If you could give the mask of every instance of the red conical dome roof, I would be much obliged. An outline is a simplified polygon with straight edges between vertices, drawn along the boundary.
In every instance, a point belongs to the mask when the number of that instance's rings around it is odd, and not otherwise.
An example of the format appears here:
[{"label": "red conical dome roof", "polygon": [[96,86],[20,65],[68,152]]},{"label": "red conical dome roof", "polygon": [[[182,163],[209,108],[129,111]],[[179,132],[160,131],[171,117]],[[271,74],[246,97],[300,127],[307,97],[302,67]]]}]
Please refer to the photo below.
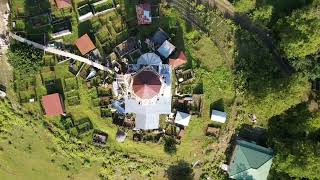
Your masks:
[{"label": "red conical dome roof", "polygon": [[143,70],[134,76],[133,81],[133,90],[135,95],[143,99],[150,99],[159,94],[161,87],[161,82],[158,75],[154,72],[150,70]]}]

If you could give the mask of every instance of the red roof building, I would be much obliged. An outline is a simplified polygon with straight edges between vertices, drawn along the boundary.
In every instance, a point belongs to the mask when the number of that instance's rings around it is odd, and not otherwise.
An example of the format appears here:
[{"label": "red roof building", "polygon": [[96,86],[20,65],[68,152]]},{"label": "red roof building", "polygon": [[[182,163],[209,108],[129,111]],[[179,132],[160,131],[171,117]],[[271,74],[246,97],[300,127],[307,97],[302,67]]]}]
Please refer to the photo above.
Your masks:
[{"label": "red roof building", "polygon": [[161,85],[160,77],[154,72],[150,70],[143,70],[134,76],[133,81],[133,86],[132,84],[133,90],[135,95],[142,99],[150,99],[159,94],[161,87],[162,83]]},{"label": "red roof building", "polygon": [[76,40],[75,44],[83,56],[84,55],[88,53],[96,48],[95,46],[88,35],[89,34],[86,34],[82,36],[77,40]]},{"label": "red roof building", "polygon": [[142,4],[136,5],[137,21],[138,24],[140,25],[151,24],[152,20],[151,13],[151,5],[149,3],[146,3]]},{"label": "red roof building", "polygon": [[60,9],[67,8],[71,8],[72,6],[72,0],[55,0],[55,2],[58,8]]},{"label": "red roof building", "polygon": [[184,53],[181,51],[177,59],[169,59],[169,65],[174,69],[175,69],[180,66],[186,63],[187,63],[187,59]]},{"label": "red roof building", "polygon": [[60,95],[58,93],[54,93],[54,94],[47,95],[42,97],[42,104],[45,111],[45,114],[48,116],[55,116],[64,114],[64,109],[62,101]]}]

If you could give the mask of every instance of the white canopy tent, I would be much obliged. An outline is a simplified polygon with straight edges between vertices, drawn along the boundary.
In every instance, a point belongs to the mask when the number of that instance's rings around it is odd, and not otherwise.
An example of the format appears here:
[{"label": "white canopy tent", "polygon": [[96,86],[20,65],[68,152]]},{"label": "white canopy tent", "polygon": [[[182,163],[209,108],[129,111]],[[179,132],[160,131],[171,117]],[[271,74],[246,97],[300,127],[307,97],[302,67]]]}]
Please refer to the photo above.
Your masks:
[{"label": "white canopy tent", "polygon": [[227,113],[220,111],[216,110],[212,110],[211,119],[211,120],[216,122],[225,123],[227,117]]},{"label": "white canopy tent", "polygon": [[175,123],[179,125],[181,125],[185,127],[188,126],[189,123],[191,119],[191,115],[183,112],[177,111],[175,119]]}]

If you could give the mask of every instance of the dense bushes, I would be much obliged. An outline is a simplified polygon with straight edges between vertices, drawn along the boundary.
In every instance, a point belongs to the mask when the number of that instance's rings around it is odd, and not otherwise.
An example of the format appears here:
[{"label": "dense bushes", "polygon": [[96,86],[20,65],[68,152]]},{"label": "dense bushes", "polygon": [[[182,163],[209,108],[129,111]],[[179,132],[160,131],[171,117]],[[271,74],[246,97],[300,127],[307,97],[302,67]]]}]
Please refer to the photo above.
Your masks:
[{"label": "dense bushes", "polygon": [[42,58],[43,54],[43,52],[34,48],[31,46],[21,43],[16,42],[12,42],[9,49],[8,54],[8,58],[9,62],[13,67],[15,72],[24,76],[32,76],[37,72],[38,72],[43,64]]},{"label": "dense bushes", "polygon": [[320,131],[319,129],[320,125],[320,113],[313,113],[309,112],[308,107],[306,103],[302,103],[292,108],[281,115],[271,118],[268,131],[270,143],[273,145],[277,153],[274,162],[274,169],[277,174],[273,176],[278,176],[283,173],[287,174],[291,177],[311,179],[316,179],[319,177],[320,165],[320,153],[319,149],[320,147],[319,143]]}]

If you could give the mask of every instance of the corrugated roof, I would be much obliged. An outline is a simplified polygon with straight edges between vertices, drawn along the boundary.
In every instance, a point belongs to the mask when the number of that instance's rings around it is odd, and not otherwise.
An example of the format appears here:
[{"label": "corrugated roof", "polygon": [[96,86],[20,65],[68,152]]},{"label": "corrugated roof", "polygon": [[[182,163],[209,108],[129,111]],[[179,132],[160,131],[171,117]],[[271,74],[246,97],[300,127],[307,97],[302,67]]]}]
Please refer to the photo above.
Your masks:
[{"label": "corrugated roof", "polygon": [[191,115],[190,114],[178,111],[177,111],[175,119],[175,123],[181,125],[185,127],[188,126],[189,123],[191,119]]},{"label": "corrugated roof", "polygon": [[227,113],[221,111],[213,110],[212,111],[211,116],[211,120],[214,121],[222,123],[225,123],[227,117]]},{"label": "corrugated roof", "polygon": [[158,48],[157,52],[158,51],[160,54],[160,55],[166,58],[168,58],[172,53],[175,49],[175,46],[172,44],[167,40]]},{"label": "corrugated roof", "polygon": [[151,5],[149,3],[146,3],[137,5],[136,6],[137,20],[139,25],[150,24],[151,24],[152,20],[151,15]]},{"label": "corrugated roof", "polygon": [[57,93],[48,95],[42,97],[42,104],[45,111],[45,114],[49,116],[54,116],[64,114],[63,105],[59,94]]},{"label": "corrugated roof", "polygon": [[[270,149],[251,143],[242,140],[238,140],[234,151],[233,158],[233,159],[230,164],[229,170],[228,172],[230,177],[236,179],[245,179],[249,177],[251,177],[254,179],[258,179],[260,180],[267,179],[268,174],[272,163],[273,155],[273,151]],[[267,164],[268,166],[264,165]]]},{"label": "corrugated roof", "polygon": [[174,69],[186,63],[187,63],[187,59],[184,53],[181,51],[177,59],[169,59],[169,65],[171,65],[173,69]]},{"label": "corrugated roof", "polygon": [[158,75],[154,72],[150,70],[143,70],[134,76],[133,81],[133,85],[132,85],[134,93],[134,94],[138,96],[142,99],[150,99],[158,94],[159,94],[161,87],[161,82]]},{"label": "corrugated roof", "polygon": [[165,41],[169,39],[169,37],[160,27],[157,32],[152,36],[151,41],[155,43],[156,46],[158,46],[162,45]]},{"label": "corrugated roof", "polygon": [[158,129],[159,127],[159,115],[157,114],[147,113],[143,113],[145,114],[136,114],[135,128],[140,129],[146,130],[149,129]]},{"label": "corrugated roof", "polygon": [[59,9],[65,8],[69,8],[72,7],[72,0],[55,0],[56,4]]},{"label": "corrugated roof", "polygon": [[88,35],[89,34],[86,34],[82,36],[77,40],[76,40],[75,44],[81,53],[83,55],[84,55],[93,50],[96,48],[95,46]]}]

